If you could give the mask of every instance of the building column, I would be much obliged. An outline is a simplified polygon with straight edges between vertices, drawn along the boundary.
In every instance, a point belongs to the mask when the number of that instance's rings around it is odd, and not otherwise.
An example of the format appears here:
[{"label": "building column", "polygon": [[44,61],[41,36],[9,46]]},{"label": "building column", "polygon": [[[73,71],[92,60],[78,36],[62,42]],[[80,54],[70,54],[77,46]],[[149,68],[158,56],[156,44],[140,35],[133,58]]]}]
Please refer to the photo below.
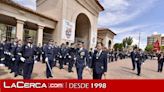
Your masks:
[{"label": "building column", "polygon": [[37,36],[37,45],[39,45],[39,43],[42,47],[43,39],[43,31],[44,27],[39,25],[38,27]]},{"label": "building column", "polygon": [[24,28],[24,21],[20,20],[17,20],[16,31],[16,37],[19,39],[23,40],[23,36]]},{"label": "building column", "polygon": [[108,36],[105,36],[103,40],[104,47],[105,46],[108,50],[108,40],[109,42]]}]

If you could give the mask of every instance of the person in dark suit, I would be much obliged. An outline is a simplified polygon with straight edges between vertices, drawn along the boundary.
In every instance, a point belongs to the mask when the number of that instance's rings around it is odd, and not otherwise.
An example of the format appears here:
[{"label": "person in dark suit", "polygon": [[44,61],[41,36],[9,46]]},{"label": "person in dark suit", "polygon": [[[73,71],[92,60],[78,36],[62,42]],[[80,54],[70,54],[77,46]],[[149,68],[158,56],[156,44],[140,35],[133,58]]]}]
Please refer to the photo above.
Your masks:
[{"label": "person in dark suit", "polygon": [[58,58],[58,54],[60,50],[61,49],[57,46],[57,42],[55,42],[54,45],[54,61],[53,66],[56,66]]},{"label": "person in dark suit", "polygon": [[66,45],[63,43],[61,46],[59,53],[59,67],[60,69],[64,69],[64,66],[63,68],[66,57],[67,53]]},{"label": "person in dark suit", "polygon": [[108,59],[109,57],[108,61],[110,64],[112,57],[111,49],[109,49],[108,54]]},{"label": "person in dark suit", "polygon": [[75,45],[74,43],[71,43],[71,45],[69,49],[68,50],[68,57],[67,55],[68,59],[68,72],[73,72],[73,70],[72,70],[75,60],[75,56],[76,52]]},{"label": "person in dark suit", "polygon": [[91,68],[93,69],[93,79],[102,79],[102,78],[103,73],[105,77],[107,73],[107,66],[108,68],[107,63],[108,65],[107,60],[107,53],[101,49],[103,49],[103,44],[101,43],[97,43],[97,47],[96,45],[97,50],[95,51],[94,52],[92,62]]},{"label": "person in dark suit", "polygon": [[4,41],[0,42],[0,65],[4,66],[5,55],[4,54],[4,42],[2,42]]},{"label": "person in dark suit", "polygon": [[47,66],[46,71],[46,77],[48,78],[52,78],[53,77],[52,72],[53,63],[55,58],[54,55],[55,57],[54,48],[53,42],[55,42],[53,40],[49,40],[49,42],[45,48],[45,54],[46,60],[45,58],[46,64],[46,68]]},{"label": "person in dark suit", "polygon": [[24,63],[23,72],[23,78],[26,79],[31,79],[31,77],[33,70],[34,63],[35,59],[36,51],[36,47],[37,46],[33,45],[32,38],[30,37],[27,38],[27,43],[24,44],[22,48],[22,56],[24,57],[21,57],[21,61],[25,62]]},{"label": "person in dark suit", "polygon": [[132,70],[135,70],[136,63],[135,60],[135,56],[137,47],[136,49],[135,47],[131,53],[130,58],[131,56],[132,66],[133,67]]},{"label": "person in dark suit", "polygon": [[10,53],[9,51],[10,55],[10,59],[11,57],[9,66],[11,70],[10,74],[11,73],[15,72],[14,71],[15,55],[16,53],[15,50],[16,52],[17,43],[18,39],[16,38],[12,38],[12,42],[10,46]]},{"label": "person in dark suit", "polygon": [[6,40],[4,44],[4,48],[5,60],[5,66],[9,68],[7,69],[10,69],[10,63],[11,59],[10,54],[10,50],[11,44],[9,40]]},{"label": "person in dark suit", "polygon": [[70,58],[68,57],[69,55],[68,56],[69,53],[68,52],[70,47],[69,46],[69,42],[67,42],[66,41],[65,46],[66,52],[65,50],[66,55],[64,59],[64,65],[66,65],[70,62],[68,62]]},{"label": "person in dark suit", "polygon": [[162,72],[163,68],[164,56],[164,54],[162,52],[157,55],[158,59],[158,70],[156,71],[161,72]]},{"label": "person in dark suit", "polygon": [[141,70],[141,66],[144,61],[144,59],[143,54],[141,49],[137,50],[137,51],[135,55],[135,61],[137,65],[137,75],[140,76]]},{"label": "person in dark suit", "polygon": [[46,45],[45,43],[42,47],[42,63],[45,63],[45,49]]},{"label": "person in dark suit", "polygon": [[118,59],[118,53],[119,55],[118,50],[116,50],[115,52],[114,50],[114,56],[116,62]]},{"label": "person in dark suit", "polygon": [[14,73],[15,73],[14,77],[17,77],[18,75],[22,75],[23,67],[24,61],[23,63],[20,59],[22,56],[22,41],[20,40],[17,41],[17,46],[15,52],[15,56],[14,69]]},{"label": "person in dark suit", "polygon": [[93,53],[94,53],[92,48],[90,48],[89,53],[89,62],[88,63],[91,68],[92,61],[93,57],[92,59],[93,55]]},{"label": "person in dark suit", "polygon": [[40,43],[39,43],[36,49],[37,49],[37,61],[41,62],[40,61],[40,60],[42,53],[42,48]]},{"label": "person in dark suit", "polygon": [[111,57],[111,62],[115,61],[114,60],[114,50],[112,49],[110,53]]},{"label": "person in dark suit", "polygon": [[76,59],[75,63],[77,74],[79,80],[82,80],[83,79],[82,75],[83,77],[83,72],[85,65],[88,69],[89,68],[89,64],[87,63],[89,59],[88,51],[83,47],[84,43],[84,42],[79,41],[78,44],[78,48],[76,54]]}]

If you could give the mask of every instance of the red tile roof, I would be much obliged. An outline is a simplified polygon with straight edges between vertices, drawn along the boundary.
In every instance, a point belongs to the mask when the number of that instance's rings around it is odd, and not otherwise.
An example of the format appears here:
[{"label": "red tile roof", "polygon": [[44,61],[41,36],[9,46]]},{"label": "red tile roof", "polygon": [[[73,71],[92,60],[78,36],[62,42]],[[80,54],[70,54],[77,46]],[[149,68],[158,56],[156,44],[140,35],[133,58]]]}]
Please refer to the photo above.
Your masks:
[{"label": "red tile roof", "polygon": [[99,31],[106,30],[111,32],[115,35],[117,35],[117,34],[113,32],[113,31],[108,28],[98,28]]}]

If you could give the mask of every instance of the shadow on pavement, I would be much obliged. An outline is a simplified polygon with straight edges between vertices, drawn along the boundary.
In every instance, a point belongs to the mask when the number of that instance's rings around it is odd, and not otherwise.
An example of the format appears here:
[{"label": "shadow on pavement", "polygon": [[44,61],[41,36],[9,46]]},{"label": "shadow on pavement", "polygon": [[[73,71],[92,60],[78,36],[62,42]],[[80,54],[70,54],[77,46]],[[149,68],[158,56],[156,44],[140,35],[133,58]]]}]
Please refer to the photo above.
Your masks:
[{"label": "shadow on pavement", "polygon": [[145,70],[155,72],[157,73],[157,71],[153,69],[146,68],[142,68]]},{"label": "shadow on pavement", "polygon": [[132,71],[124,70],[122,70],[122,71],[132,74],[136,75],[135,71],[130,70]]},{"label": "shadow on pavement", "polygon": [[131,68],[127,67],[121,66],[121,68],[129,70],[133,70]]}]

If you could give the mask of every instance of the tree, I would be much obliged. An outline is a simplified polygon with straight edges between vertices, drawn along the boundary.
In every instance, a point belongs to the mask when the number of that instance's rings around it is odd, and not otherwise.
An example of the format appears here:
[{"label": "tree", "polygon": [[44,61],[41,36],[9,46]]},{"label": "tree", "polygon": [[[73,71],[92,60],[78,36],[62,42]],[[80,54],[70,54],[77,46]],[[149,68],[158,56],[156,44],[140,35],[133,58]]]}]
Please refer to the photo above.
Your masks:
[{"label": "tree", "polygon": [[113,47],[116,51],[119,47],[119,43],[115,43]]},{"label": "tree", "polygon": [[128,48],[127,47],[129,48],[129,46],[131,46],[133,42],[133,38],[131,37],[127,37],[123,39],[122,43],[124,48]]},{"label": "tree", "polygon": [[123,39],[122,44],[125,49],[127,43],[126,39]]},{"label": "tree", "polygon": [[133,42],[133,38],[132,37],[128,37],[127,39],[126,37],[126,40],[128,47],[132,45]]},{"label": "tree", "polygon": [[153,52],[154,47],[152,46],[154,45],[147,45],[145,49],[145,51],[149,52]]},{"label": "tree", "polygon": [[164,51],[164,46],[161,46],[160,49],[163,53]]},{"label": "tree", "polygon": [[131,47],[135,48],[139,47],[135,44]]},{"label": "tree", "polygon": [[123,44],[121,42],[119,45],[119,48],[117,49],[122,50],[123,48]]},{"label": "tree", "polygon": [[117,43],[115,44],[114,45],[114,50],[122,50],[123,46],[123,44],[121,43]]}]

